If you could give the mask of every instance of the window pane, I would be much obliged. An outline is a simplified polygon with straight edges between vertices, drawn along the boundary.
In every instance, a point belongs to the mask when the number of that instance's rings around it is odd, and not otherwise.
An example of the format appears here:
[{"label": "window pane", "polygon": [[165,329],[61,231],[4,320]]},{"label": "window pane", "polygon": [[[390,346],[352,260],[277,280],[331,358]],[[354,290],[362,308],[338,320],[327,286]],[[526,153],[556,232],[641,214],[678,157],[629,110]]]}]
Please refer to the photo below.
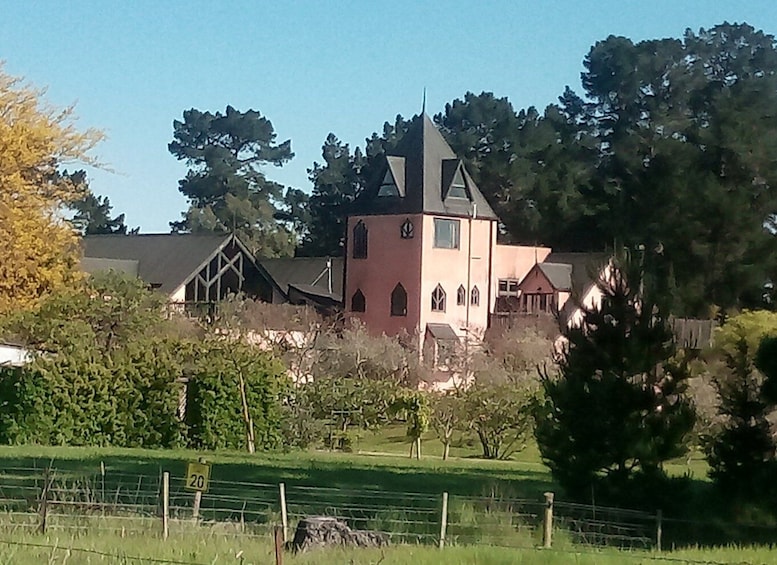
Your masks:
[{"label": "window pane", "polygon": [[459,226],[460,222],[457,220],[435,219],[435,229],[434,246],[439,248],[458,249],[459,247]]},{"label": "window pane", "polygon": [[464,179],[462,174],[461,169],[458,169],[453,179],[447,195],[449,197],[466,199],[468,196]]}]

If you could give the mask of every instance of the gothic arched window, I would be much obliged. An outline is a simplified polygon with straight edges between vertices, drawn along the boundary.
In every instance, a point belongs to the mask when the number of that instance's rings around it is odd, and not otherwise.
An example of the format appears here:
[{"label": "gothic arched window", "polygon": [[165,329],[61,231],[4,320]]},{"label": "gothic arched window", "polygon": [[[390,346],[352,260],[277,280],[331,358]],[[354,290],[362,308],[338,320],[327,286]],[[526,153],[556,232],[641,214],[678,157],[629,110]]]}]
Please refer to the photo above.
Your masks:
[{"label": "gothic arched window", "polygon": [[391,316],[407,316],[407,294],[401,283],[398,283],[393,290],[391,294]]},{"label": "gothic arched window", "polygon": [[457,305],[461,306],[466,304],[466,290],[463,285],[460,285],[457,290]]},{"label": "gothic arched window", "polygon": [[351,311],[356,312],[366,312],[366,300],[364,295],[360,289],[356,289],[358,290],[353,294],[351,301]]},{"label": "gothic arched window", "polygon": [[471,295],[470,302],[472,306],[479,306],[480,298],[480,292],[477,286],[474,286],[471,291]]},{"label": "gothic arched window", "polygon": [[431,311],[444,312],[446,307],[446,293],[439,283],[432,293],[431,298]]},{"label": "gothic arched window", "polygon": [[368,231],[366,226],[363,221],[360,220],[353,229],[353,258],[357,258],[362,259],[367,258],[368,244]]}]

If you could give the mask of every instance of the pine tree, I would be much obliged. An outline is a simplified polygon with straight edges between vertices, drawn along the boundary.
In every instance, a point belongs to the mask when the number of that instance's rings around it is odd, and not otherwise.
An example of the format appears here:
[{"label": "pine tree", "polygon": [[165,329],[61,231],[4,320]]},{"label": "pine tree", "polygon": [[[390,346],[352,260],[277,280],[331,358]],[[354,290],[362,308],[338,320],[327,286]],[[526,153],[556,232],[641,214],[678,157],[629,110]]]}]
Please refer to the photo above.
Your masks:
[{"label": "pine tree", "polygon": [[550,467],[554,477],[571,496],[588,498],[593,489],[611,493],[626,490],[636,476],[663,479],[662,463],[683,453],[685,449],[684,439],[693,427],[694,413],[691,403],[684,395],[688,373],[686,364],[678,358],[671,331],[659,305],[653,298],[654,287],[642,275],[643,265],[620,253],[597,282],[602,298],[600,307],[581,306],[583,313],[581,325],[563,328],[566,343],[558,358],[558,375],[546,372],[541,376],[545,397],[537,416],[536,438],[543,458]]},{"label": "pine tree", "polygon": [[174,139],[168,146],[170,153],[180,160],[184,160],[190,168],[185,178],[179,181],[179,191],[189,199],[190,207],[181,221],[171,223],[172,230],[197,233],[236,233],[252,252],[268,257],[291,255],[296,244],[295,234],[287,228],[289,210],[295,210],[297,192],[287,193],[295,197],[295,203],[284,202],[284,187],[266,178],[262,166],[269,164],[280,166],[294,158],[289,140],[276,144],[276,134],[270,120],[253,110],[241,112],[228,105],[225,112],[212,113],[191,109],[183,112],[183,121],[174,120]]}]

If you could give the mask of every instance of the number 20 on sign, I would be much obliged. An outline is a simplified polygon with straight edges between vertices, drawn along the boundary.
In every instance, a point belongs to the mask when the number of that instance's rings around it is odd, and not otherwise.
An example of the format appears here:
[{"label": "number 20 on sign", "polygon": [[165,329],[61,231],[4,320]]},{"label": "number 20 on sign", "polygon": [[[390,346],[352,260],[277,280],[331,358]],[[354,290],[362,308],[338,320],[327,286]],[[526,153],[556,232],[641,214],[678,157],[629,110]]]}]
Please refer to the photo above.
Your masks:
[{"label": "number 20 on sign", "polygon": [[187,490],[207,492],[208,490],[211,466],[209,464],[200,462],[189,462],[187,468],[185,487]]}]

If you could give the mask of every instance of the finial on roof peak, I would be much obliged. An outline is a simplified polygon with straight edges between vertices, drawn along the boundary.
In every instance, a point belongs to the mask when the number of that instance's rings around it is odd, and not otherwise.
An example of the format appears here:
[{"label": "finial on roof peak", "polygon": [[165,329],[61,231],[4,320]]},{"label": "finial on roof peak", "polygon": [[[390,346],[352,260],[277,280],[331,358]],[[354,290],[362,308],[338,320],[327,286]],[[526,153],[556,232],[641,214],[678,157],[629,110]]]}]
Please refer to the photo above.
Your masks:
[{"label": "finial on roof peak", "polygon": [[425,112],[426,102],[426,87],[424,87],[423,90],[422,106],[422,110],[421,114],[424,115],[425,115],[426,111]]}]

